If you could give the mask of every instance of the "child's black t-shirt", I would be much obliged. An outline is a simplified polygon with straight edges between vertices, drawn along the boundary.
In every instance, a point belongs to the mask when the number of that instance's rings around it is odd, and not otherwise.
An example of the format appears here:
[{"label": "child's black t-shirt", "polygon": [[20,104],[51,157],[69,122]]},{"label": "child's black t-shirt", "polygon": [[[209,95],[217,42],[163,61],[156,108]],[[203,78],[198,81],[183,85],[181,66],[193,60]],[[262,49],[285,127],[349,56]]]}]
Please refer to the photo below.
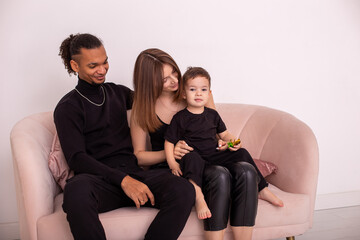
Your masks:
[{"label": "child's black t-shirt", "polygon": [[194,114],[188,111],[186,108],[182,110],[175,114],[166,132],[165,137],[166,140],[174,144],[176,144],[179,140],[183,140],[196,151],[202,155],[205,155],[213,153],[217,151],[216,148],[218,144],[218,141],[216,137],[216,134],[224,132],[226,129],[225,125],[217,111],[205,107],[204,112],[200,114]]}]

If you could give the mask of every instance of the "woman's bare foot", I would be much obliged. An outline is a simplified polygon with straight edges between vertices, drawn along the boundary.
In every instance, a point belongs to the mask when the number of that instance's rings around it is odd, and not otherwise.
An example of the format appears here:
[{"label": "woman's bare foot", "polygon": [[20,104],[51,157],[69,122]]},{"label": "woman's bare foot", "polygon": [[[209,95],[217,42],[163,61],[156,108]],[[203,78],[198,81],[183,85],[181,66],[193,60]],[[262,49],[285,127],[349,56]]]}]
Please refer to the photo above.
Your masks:
[{"label": "woman's bare foot", "polygon": [[200,219],[212,218],[210,217],[212,216],[209,208],[208,207],[201,189],[194,181],[190,179],[190,183],[192,183],[195,189],[196,198],[195,201],[195,206],[199,220]]},{"label": "woman's bare foot", "polygon": [[266,187],[260,191],[259,194],[259,198],[269,202],[274,205],[279,207],[283,207],[284,205],[283,201],[280,199],[267,188],[269,187]]},{"label": "woman's bare foot", "polygon": [[202,197],[196,197],[195,203],[195,207],[197,212],[198,218],[201,219],[211,218],[211,216],[212,216],[210,211],[204,198]]}]

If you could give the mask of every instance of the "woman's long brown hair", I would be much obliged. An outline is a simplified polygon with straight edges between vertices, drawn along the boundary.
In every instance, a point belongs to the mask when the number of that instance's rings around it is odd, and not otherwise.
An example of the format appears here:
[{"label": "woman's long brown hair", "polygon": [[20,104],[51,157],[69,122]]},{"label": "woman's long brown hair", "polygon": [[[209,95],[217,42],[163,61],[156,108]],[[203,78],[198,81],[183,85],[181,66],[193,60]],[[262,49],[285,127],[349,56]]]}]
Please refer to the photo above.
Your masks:
[{"label": "woman's long brown hair", "polygon": [[158,49],[153,48],[151,49],[147,49],[140,53],[135,63],[133,79],[134,91],[134,98],[132,110],[132,118],[142,129],[148,132],[153,132],[162,125],[155,112],[155,105],[157,98],[161,95],[163,88],[163,65],[168,64],[172,66],[174,70],[178,75],[178,88],[173,101],[179,101],[182,95],[181,73],[175,61],[170,55],[163,51]]}]

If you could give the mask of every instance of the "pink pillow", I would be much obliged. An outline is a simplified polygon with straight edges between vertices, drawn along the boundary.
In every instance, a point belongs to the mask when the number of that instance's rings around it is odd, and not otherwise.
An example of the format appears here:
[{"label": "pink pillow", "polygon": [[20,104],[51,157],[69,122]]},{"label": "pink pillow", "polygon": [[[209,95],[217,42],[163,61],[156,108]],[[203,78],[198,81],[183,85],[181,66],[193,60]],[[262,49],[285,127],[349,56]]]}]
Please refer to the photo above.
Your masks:
[{"label": "pink pillow", "polygon": [[264,177],[265,177],[273,173],[277,174],[276,173],[277,169],[278,169],[276,165],[270,162],[265,161],[257,159],[254,159],[254,161],[260,171],[263,176]]},{"label": "pink pillow", "polygon": [[66,182],[66,180],[74,175],[72,170],[71,172],[70,169],[64,156],[57,133],[55,133],[48,161],[49,168],[55,180],[60,186],[63,190],[64,189]]}]

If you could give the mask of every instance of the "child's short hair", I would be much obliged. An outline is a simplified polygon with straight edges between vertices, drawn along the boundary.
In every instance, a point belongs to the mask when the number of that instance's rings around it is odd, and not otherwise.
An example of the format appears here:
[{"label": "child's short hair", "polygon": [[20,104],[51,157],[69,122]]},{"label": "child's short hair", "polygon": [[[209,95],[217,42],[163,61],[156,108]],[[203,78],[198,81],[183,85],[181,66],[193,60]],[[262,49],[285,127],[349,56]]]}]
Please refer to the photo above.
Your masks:
[{"label": "child's short hair", "polygon": [[183,87],[185,87],[187,83],[188,80],[201,76],[199,77],[205,77],[209,82],[209,87],[211,84],[211,78],[208,72],[204,69],[200,67],[188,67],[187,71],[184,73],[183,78]]}]

